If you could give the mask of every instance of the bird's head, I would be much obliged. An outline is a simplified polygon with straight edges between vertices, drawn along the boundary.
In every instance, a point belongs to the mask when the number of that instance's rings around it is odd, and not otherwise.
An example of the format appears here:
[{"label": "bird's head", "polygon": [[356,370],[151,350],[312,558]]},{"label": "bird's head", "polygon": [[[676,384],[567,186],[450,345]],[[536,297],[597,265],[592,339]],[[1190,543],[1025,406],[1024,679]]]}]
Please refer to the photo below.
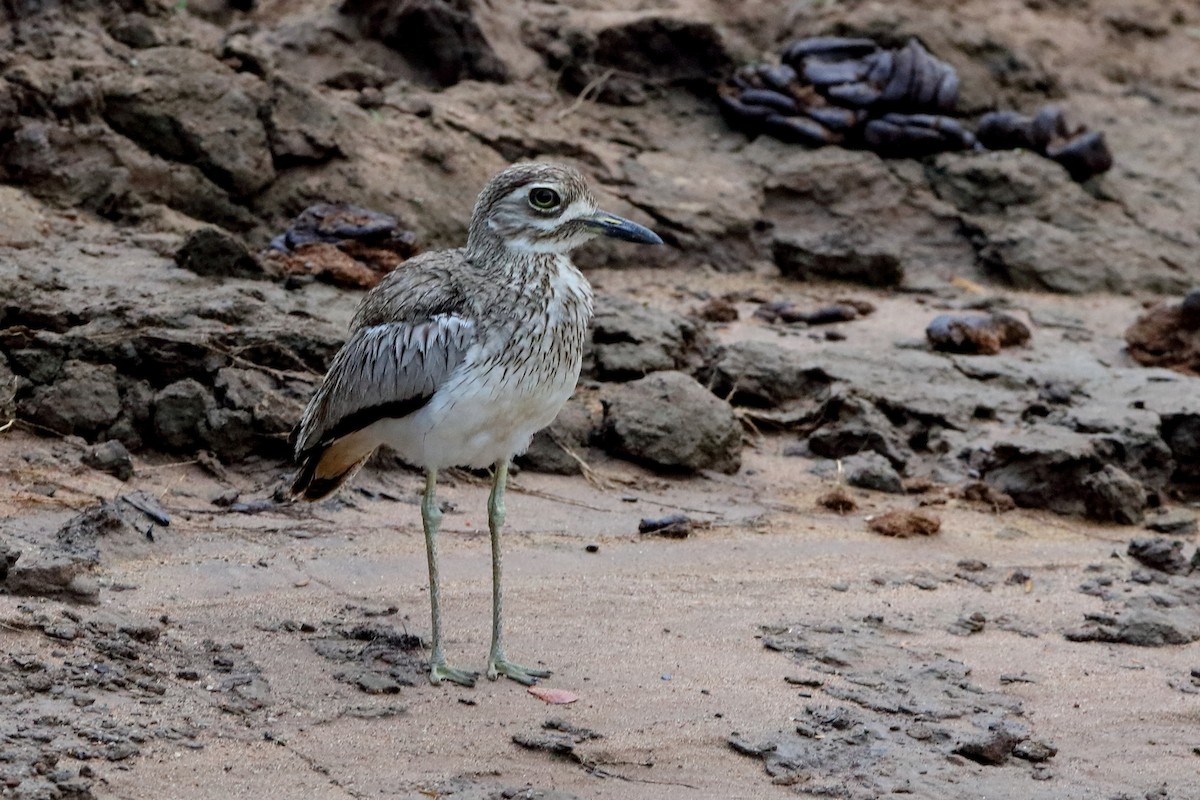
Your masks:
[{"label": "bird's head", "polygon": [[645,244],[661,244],[662,240],[651,230],[624,218],[600,210],[583,177],[576,169],[563,165],[543,163],[526,163],[512,166],[497,174],[481,192],[475,206],[468,236],[468,249],[478,251],[498,243],[507,248],[526,253],[565,253],[599,235]]}]

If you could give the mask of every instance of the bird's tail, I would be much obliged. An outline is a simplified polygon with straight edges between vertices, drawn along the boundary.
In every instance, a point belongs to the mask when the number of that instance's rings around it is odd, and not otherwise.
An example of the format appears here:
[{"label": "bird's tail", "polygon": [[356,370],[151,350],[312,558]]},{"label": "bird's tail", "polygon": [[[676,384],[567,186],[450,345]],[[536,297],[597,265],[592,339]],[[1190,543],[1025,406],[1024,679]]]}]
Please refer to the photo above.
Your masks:
[{"label": "bird's tail", "polygon": [[299,455],[300,469],[291,486],[292,496],[309,501],[320,500],[332,494],[343,484],[355,475],[375,450],[376,442],[366,440],[370,437],[360,436],[357,432],[314,447]]}]

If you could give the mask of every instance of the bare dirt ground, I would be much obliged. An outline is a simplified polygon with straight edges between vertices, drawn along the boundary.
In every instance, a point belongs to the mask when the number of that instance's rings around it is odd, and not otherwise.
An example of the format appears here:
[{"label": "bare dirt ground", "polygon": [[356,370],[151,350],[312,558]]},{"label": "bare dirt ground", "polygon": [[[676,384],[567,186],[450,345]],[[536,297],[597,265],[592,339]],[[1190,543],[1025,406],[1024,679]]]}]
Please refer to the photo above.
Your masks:
[{"label": "bare dirt ground", "polygon": [[[3,3],[0,30],[0,794],[4,798],[754,798],[767,797],[1189,800],[1200,796],[1200,574],[1193,563],[1200,456],[1200,377],[1135,363],[1124,332],[1150,306],[1184,317],[1178,297],[1198,283],[1200,16],[1184,1],[826,3],[484,3],[434,2],[428,37],[406,42],[384,2],[89,2]],[[237,269],[313,201],[350,201],[394,215],[424,249],[461,244],[474,193],[503,164],[528,157],[567,160],[586,171],[605,207],[655,226],[669,244],[650,255],[591,245],[578,255],[600,298],[604,326],[561,432],[588,466],[587,476],[548,474],[545,452],[514,476],[504,542],[509,654],[555,670],[543,686],[577,694],[576,703],[549,706],[512,682],[432,687],[424,676],[430,620],[415,474],[381,456],[338,498],[303,508],[269,501],[287,474],[285,435],[339,343],[361,292]],[[916,162],[834,147],[812,150],[733,132],[716,110],[712,87],[737,65],[767,57],[792,36],[866,34],[894,46],[914,35],[961,74],[963,120],[995,107],[1032,112],[1049,101],[1108,137],[1116,166],[1082,185],[1033,152],[945,153]],[[614,441],[605,408],[657,372],[674,371],[745,434],[739,470],[681,472]],[[442,589],[452,663],[481,668],[488,648],[490,591],[484,479],[457,472],[443,478]],[[990,356],[937,353],[923,336],[935,314],[1006,311],[1032,332],[1029,343]],[[215,227],[241,256],[184,269],[171,260],[196,230]],[[941,521],[936,535],[888,538],[869,523],[891,509],[928,511]],[[826,308],[848,299],[869,310],[830,326],[763,319],[770,307]],[[900,266],[884,285],[837,281],[838,271],[881,262]],[[638,533],[640,521],[678,513],[692,520],[683,539]],[[738,319],[700,322],[694,312],[715,298]],[[819,275],[798,273],[782,252],[827,265]],[[821,498],[839,487],[856,506],[839,514]],[[98,458],[105,442],[120,442],[133,458]],[[676,416],[667,429],[681,443],[693,420]]]},{"label": "bare dirt ground", "polygon": [[[810,474],[811,459],[783,455],[786,436],[755,439],[739,475],[665,479],[614,459],[594,464],[608,489],[579,479],[522,472],[515,480],[507,533],[506,584],[512,654],[556,669],[545,685],[577,693],[577,704],[548,707],[511,682],[431,687],[421,675],[422,652],[386,645],[362,660],[363,643],[343,634],[363,624],[394,634],[428,635],[427,594],[415,475],[395,470],[369,472],[358,481],[374,498],[356,492],[317,507],[239,515],[214,508],[208,500],[233,487],[249,498],[267,494],[285,470],[268,463],[217,479],[195,464],[147,456],[129,485],[67,462],[75,445],[8,431],[2,470],[12,486],[5,525],[52,529],[95,500],[143,490],[173,515],[169,527],[153,526],[153,543],[135,535],[106,552],[98,606],[3,596],[3,649],[55,668],[119,660],[98,652],[89,620],[111,614],[156,625],[156,641],[138,646],[133,658],[163,687],[160,695],[100,687],[81,711],[68,696],[33,695],[39,713],[107,719],[137,743],[137,756],[96,765],[96,797],[269,797],[575,796],[582,797],[765,797],[836,784],[847,797],[918,796],[1054,797],[1193,796],[1200,782],[1191,729],[1197,713],[1188,675],[1195,665],[1193,647],[1142,648],[1063,639],[1101,604],[1077,587],[1096,573],[1126,581],[1133,563],[1124,556],[1128,528],[1088,524],[1038,511],[994,512],[950,498],[938,507],[943,531],[931,538],[886,539],[866,529],[864,517],[914,501],[859,491],[860,510],[843,516],[820,509],[814,499],[835,481]],[[889,744],[851,764],[815,765],[773,783],[761,764],[727,745],[731,735],[764,742],[789,731],[815,707],[855,706],[833,693],[848,686],[894,682],[886,663],[848,639],[841,661],[809,661],[764,647],[764,638],[826,626],[864,627],[921,662],[959,661],[973,693],[1002,693],[1032,737],[1058,748],[1047,768],[1015,759],[998,768],[934,750],[908,754]],[[451,661],[482,664],[489,636],[488,551],[481,481],[462,476],[446,482],[443,573]],[[514,745],[514,736],[541,736],[552,718],[600,734],[558,754]],[[712,525],[676,541],[636,534],[638,520],[682,511]],[[890,340],[901,316],[884,313],[849,330],[858,343]],[[78,638],[64,642],[28,625],[39,617],[78,622]],[[978,612],[987,622],[969,636],[950,633],[956,622]],[[1089,316],[1102,331],[1105,314],[1130,302],[1111,299]],[[370,686],[370,695],[356,682],[364,671],[393,678]],[[59,487],[51,499],[27,489],[45,481]],[[765,281],[714,275],[714,286]],[[635,275],[610,274],[599,283],[638,283]],[[955,729],[959,713],[938,723]],[[743,337],[753,322],[727,333]]]}]

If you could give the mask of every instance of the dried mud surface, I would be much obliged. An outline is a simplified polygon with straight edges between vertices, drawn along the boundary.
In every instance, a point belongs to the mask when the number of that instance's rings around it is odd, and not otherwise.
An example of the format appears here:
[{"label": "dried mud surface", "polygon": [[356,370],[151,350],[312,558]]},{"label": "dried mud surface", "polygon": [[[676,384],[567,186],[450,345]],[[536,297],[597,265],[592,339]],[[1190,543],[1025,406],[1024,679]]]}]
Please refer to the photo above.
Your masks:
[{"label": "dried mud surface", "polygon": [[[5,3],[0,28],[0,426],[0,507],[0,798],[425,798],[960,797],[1184,800],[1199,796],[1200,598],[1195,499],[1200,481],[1200,400],[1185,291],[1198,285],[1200,18],[1189,2],[832,3],[781,9],[771,2],[556,3],[89,2]],[[549,706],[512,683],[432,687],[424,677],[430,621],[415,475],[384,454],[346,492],[317,506],[276,505],[271,496],[287,475],[285,438],[348,323],[367,275],[329,248],[335,270],[298,262],[285,279],[254,256],[311,203],[348,203],[385,213],[406,250],[459,244],[477,188],[507,161],[536,156],[572,161],[591,176],[604,207],[654,225],[669,245],[651,254],[598,243],[578,254],[601,298],[584,380],[573,402],[519,463],[509,504],[505,582],[511,656],[556,670],[542,685],[576,694],[576,703]],[[746,138],[723,122],[711,92],[728,71],[809,34],[870,35],[897,47],[913,35],[962,77],[962,114],[1056,103],[1109,139],[1113,171],[1078,185],[1058,165],[1028,153],[952,153],[916,162]],[[490,593],[483,479],[456,472],[444,478],[443,590],[450,661],[479,667],[487,654]]]}]

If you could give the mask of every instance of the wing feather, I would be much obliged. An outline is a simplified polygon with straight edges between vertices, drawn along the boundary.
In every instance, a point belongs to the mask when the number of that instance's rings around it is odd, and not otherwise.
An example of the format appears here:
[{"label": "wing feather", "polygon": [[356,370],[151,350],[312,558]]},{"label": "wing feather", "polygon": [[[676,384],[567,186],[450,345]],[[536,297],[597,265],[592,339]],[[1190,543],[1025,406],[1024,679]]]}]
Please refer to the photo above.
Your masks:
[{"label": "wing feather", "polygon": [[475,326],[470,320],[453,313],[441,313],[419,322],[388,322],[357,329],[335,357],[322,384],[309,402],[301,421],[293,433],[296,458],[302,460],[310,452],[382,419],[407,416],[422,407],[462,362],[474,338]]}]

